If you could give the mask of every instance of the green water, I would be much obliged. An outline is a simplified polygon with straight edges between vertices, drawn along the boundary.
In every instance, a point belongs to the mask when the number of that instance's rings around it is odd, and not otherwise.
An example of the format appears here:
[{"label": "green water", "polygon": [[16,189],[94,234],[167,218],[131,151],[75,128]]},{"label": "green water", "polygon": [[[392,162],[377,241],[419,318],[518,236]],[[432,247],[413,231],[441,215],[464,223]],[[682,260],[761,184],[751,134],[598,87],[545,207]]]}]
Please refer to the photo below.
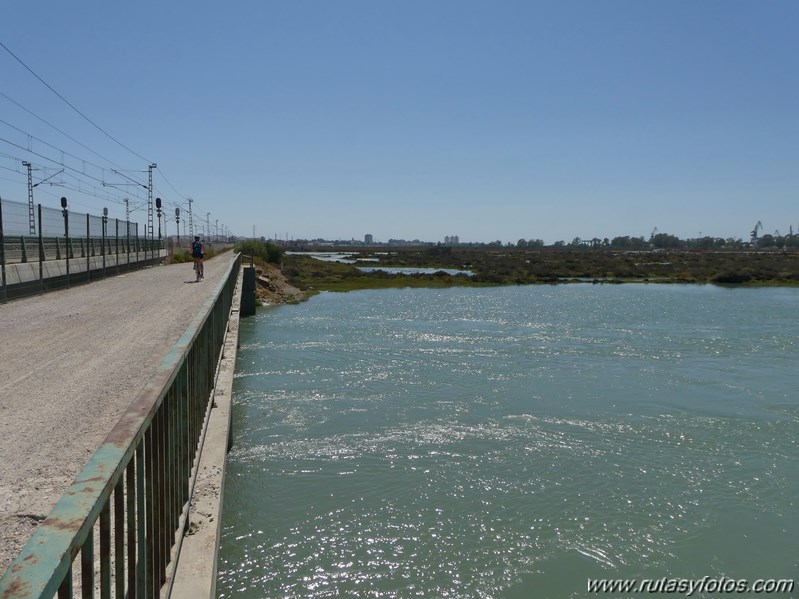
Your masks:
[{"label": "green water", "polygon": [[650,285],[566,285],[479,289],[370,291],[320,295],[301,305],[268,308],[243,321],[234,392],[235,445],[227,466],[218,586],[221,597],[584,597],[588,578],[696,578],[725,575],[735,578],[799,578],[799,400],[796,393],[799,358],[799,290]]}]

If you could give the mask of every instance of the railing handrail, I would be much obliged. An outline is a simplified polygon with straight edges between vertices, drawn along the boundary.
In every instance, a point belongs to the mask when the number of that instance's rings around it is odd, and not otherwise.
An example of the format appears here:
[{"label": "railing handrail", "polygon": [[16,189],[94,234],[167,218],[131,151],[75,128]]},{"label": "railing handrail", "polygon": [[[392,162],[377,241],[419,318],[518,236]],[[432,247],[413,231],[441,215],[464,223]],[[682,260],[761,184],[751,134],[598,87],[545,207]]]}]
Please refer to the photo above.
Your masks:
[{"label": "railing handrail", "polygon": [[230,287],[230,279],[238,274],[242,256],[237,255],[211,296],[185,332],[175,344],[103,442],[90,458],[84,468],[37,529],[21,552],[0,579],[0,596],[4,599],[24,597],[49,597],[55,594],[65,577],[71,574],[72,563],[89,536],[103,509],[107,506],[114,491],[153,421],[155,415],[182,369],[190,352],[224,292]]}]

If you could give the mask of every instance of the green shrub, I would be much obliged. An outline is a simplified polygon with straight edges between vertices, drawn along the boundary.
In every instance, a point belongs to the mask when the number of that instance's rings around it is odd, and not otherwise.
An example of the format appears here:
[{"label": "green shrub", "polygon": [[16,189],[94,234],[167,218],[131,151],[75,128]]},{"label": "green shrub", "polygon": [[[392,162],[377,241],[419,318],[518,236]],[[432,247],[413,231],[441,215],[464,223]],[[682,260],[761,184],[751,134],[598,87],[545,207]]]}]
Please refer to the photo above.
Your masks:
[{"label": "green shrub", "polygon": [[[189,250],[183,251],[175,251],[171,258],[171,263],[180,263],[193,262],[193,258]],[[204,260],[210,259],[217,255],[216,249],[206,244],[205,249]]]},{"label": "green shrub", "polygon": [[236,244],[234,250],[245,255],[257,257],[270,263],[279,264],[283,257],[283,250],[271,243],[258,240],[244,240]]}]

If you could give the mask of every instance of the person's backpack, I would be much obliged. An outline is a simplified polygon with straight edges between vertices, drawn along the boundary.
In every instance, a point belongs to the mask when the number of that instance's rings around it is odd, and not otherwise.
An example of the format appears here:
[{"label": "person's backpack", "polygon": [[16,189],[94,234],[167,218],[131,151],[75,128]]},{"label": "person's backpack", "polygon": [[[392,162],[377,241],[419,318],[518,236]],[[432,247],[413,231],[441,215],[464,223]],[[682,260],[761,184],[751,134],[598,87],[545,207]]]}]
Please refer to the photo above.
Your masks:
[{"label": "person's backpack", "polygon": [[193,255],[198,256],[202,254],[202,246],[201,242],[197,241],[194,241],[192,245],[192,253]]}]

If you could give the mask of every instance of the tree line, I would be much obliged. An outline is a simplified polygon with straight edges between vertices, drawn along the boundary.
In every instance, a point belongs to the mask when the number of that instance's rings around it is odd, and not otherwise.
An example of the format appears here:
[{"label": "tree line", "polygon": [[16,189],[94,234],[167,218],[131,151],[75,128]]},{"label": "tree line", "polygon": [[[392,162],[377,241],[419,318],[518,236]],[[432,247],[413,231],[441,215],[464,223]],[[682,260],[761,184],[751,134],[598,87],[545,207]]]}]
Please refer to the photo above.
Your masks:
[{"label": "tree line", "polygon": [[[724,238],[707,236],[689,239],[682,239],[674,235],[663,233],[658,233],[650,236],[648,240],[643,236],[634,237],[630,236],[619,236],[611,238],[602,238],[582,239],[576,236],[571,242],[557,241],[549,247],[560,248],[569,248],[629,250],[678,249],[718,250],[725,249],[739,250],[756,248],[761,249],[772,249],[799,248],[799,235],[777,235],[765,234],[747,242],[739,238]],[[522,238],[515,245],[509,242],[505,247],[513,247],[525,249],[536,249],[546,247],[545,243],[540,239],[531,239],[527,240]],[[490,246],[503,246],[502,242],[498,241],[486,244]]]}]

